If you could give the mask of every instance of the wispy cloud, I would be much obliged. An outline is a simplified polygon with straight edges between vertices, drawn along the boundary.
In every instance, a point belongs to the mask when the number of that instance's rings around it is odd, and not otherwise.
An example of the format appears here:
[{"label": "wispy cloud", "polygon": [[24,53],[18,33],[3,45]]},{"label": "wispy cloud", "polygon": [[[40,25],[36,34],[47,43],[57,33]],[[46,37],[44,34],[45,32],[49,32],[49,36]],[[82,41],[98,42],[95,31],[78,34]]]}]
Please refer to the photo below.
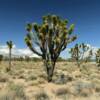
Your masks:
[{"label": "wispy cloud", "polygon": [[[35,54],[30,50],[28,49],[30,48],[18,48],[14,45],[13,44],[12,52],[12,56],[16,56],[16,57],[20,56],[24,56],[35,57],[39,57]],[[5,55],[3,56],[8,56],[9,52],[9,48],[5,45],[1,45],[0,48],[0,54]]]},{"label": "wispy cloud", "polygon": [[[39,56],[35,54],[28,48],[17,48],[16,45],[13,45],[12,52],[12,56],[16,56],[17,57],[22,56],[25,57],[23,56],[35,57],[39,57]],[[0,54],[5,55],[3,56],[8,56],[9,52],[9,48],[5,45],[1,45],[0,48]],[[89,52],[92,48],[93,56],[94,58],[95,56],[95,54],[98,49],[98,47],[90,46],[92,45],[88,44],[86,45],[90,48],[86,53],[85,51],[84,57],[87,57],[89,54]],[[60,56],[62,56],[60,57],[67,59],[65,58],[70,58],[70,53],[69,55],[70,48],[66,48],[68,49],[64,49],[66,50],[62,52]],[[36,48],[36,50],[40,51],[39,48]]]}]

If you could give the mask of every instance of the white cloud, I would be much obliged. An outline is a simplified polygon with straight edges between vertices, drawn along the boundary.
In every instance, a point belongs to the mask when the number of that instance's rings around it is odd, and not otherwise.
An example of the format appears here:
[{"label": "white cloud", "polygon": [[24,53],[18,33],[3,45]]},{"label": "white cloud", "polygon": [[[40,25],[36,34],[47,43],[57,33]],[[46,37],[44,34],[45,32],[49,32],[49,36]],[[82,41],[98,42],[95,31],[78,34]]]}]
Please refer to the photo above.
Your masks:
[{"label": "white cloud", "polygon": [[[12,49],[12,56],[16,56],[17,57],[22,56],[25,57],[23,56],[35,57],[39,57],[39,56],[35,54],[28,48],[17,48],[15,44]],[[3,56],[8,56],[9,52],[9,50],[7,46],[5,45],[1,45],[0,48],[0,54],[5,55]],[[98,47],[90,46],[92,45],[88,44],[86,45],[90,48],[84,55],[84,57],[87,57],[89,54],[89,52],[92,48],[93,53],[93,57],[95,57],[95,54],[98,49]],[[70,58],[70,56],[69,52],[70,48],[67,48],[66,50],[62,52],[60,56],[66,59],[66,58]],[[40,50],[37,46],[36,49],[36,50],[40,52]]]},{"label": "white cloud", "polygon": [[[25,57],[23,56],[35,57],[39,57],[39,56],[35,54],[28,48],[18,48],[14,45],[13,44],[12,52],[12,56],[16,56],[17,57],[22,56]],[[0,54],[5,55],[3,56],[8,56],[9,52],[9,48],[5,45],[1,45],[0,48]],[[38,50],[38,49],[39,48],[35,49]]]}]

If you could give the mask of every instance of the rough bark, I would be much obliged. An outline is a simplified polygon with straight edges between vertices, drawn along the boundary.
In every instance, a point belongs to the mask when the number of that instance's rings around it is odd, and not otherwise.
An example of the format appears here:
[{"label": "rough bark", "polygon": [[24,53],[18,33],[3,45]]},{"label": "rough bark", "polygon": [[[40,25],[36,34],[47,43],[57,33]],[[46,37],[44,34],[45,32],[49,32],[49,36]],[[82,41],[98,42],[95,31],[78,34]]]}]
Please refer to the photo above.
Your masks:
[{"label": "rough bark", "polygon": [[11,70],[11,49],[9,49],[9,66],[7,68],[7,72]]},{"label": "rough bark", "polygon": [[47,78],[48,82],[52,82],[52,80],[54,72],[55,62],[53,62],[50,64],[47,63],[49,62],[45,62],[45,65],[47,73]]}]

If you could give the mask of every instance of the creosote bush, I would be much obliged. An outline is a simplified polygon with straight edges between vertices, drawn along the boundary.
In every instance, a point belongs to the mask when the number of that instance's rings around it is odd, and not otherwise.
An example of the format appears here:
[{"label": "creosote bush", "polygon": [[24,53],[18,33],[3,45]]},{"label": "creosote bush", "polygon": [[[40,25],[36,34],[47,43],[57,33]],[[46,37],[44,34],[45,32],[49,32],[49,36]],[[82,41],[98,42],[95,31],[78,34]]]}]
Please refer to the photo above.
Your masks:
[{"label": "creosote bush", "polygon": [[[47,76],[48,82],[51,82],[52,80],[53,75],[55,67],[55,66],[57,59],[62,51],[65,50],[65,49],[67,45],[75,40],[76,40],[76,35],[74,35],[72,34],[74,29],[74,24],[72,24],[68,29],[68,21],[66,20],[64,20],[58,16],[54,15],[46,15],[48,16],[43,16],[42,20],[44,21],[39,25],[35,23],[28,23],[26,29],[28,32],[28,33],[25,38],[25,41],[27,45],[30,49],[32,51],[36,54],[42,58],[44,63],[46,72],[47,72]],[[36,50],[35,46],[36,47],[39,47],[40,50]]]}]

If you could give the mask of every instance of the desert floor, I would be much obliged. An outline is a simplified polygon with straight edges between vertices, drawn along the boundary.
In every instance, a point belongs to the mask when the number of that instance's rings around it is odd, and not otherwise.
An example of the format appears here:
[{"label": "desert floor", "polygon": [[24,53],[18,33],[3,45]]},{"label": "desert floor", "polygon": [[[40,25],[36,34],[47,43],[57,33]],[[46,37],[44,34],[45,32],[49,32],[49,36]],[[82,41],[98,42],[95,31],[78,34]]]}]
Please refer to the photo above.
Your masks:
[{"label": "desert floor", "polygon": [[[7,61],[3,61],[0,65],[0,100],[100,100],[100,68],[98,68],[94,62],[85,63],[80,66],[80,71],[79,69],[75,63],[76,62],[66,62],[68,61],[61,62],[57,62],[52,83],[48,83],[46,78],[46,74],[44,70],[44,66],[42,62],[40,61],[32,61],[28,62],[22,61],[13,61],[12,63],[12,67],[10,72],[6,72],[6,69],[9,63]],[[63,76],[63,78],[60,77]]]}]

